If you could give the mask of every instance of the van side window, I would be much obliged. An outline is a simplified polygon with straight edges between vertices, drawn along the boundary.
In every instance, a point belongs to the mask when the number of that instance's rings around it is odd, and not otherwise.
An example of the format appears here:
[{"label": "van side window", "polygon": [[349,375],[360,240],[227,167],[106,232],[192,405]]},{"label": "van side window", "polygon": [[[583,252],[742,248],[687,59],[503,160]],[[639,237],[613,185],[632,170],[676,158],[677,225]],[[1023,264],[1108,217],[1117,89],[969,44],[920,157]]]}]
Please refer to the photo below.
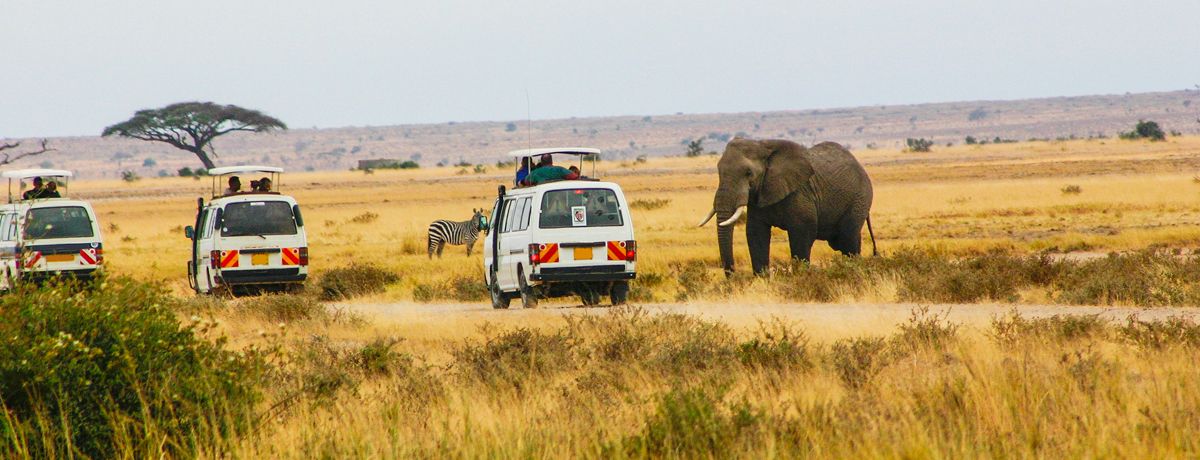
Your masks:
[{"label": "van side window", "polygon": [[521,219],[520,230],[526,230],[529,225],[531,213],[531,207],[532,197],[524,199],[523,213]]},{"label": "van side window", "polygon": [[201,223],[199,231],[200,233],[198,237],[200,239],[206,239],[210,237],[214,224],[212,221],[213,213],[209,209],[205,209],[200,220]]},{"label": "van side window", "polygon": [[522,224],[528,200],[523,198],[515,200],[515,204],[513,208],[513,220],[510,229],[513,231],[519,231],[524,230],[524,226]]},{"label": "van side window", "polygon": [[11,219],[12,214],[4,214],[0,216],[0,241],[12,241],[14,235],[10,235]]},{"label": "van side window", "polygon": [[512,222],[514,221],[513,216],[514,202],[517,200],[509,199],[504,202],[504,222],[501,231],[503,233],[507,233],[512,231]]}]

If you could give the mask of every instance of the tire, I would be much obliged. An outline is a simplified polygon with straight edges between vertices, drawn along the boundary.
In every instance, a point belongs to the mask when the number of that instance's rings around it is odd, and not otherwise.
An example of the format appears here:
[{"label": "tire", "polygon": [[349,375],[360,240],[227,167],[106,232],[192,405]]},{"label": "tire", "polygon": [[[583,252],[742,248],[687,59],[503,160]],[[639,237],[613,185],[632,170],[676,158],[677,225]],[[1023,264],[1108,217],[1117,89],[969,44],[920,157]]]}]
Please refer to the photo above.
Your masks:
[{"label": "tire", "polygon": [[627,303],[629,291],[629,285],[628,281],[619,281],[614,283],[610,291],[610,299],[613,306],[618,306]]},{"label": "tire", "polygon": [[594,286],[588,285],[581,285],[577,291],[584,307],[589,307],[598,305],[601,301],[601,293],[596,290]]},{"label": "tire", "polygon": [[537,294],[534,288],[528,284],[522,270],[518,268],[518,277],[520,293],[523,305],[523,308],[538,308],[538,301]]},{"label": "tire", "polygon": [[500,289],[497,282],[494,279],[488,286],[493,309],[508,309],[510,305],[510,298],[503,293]]}]

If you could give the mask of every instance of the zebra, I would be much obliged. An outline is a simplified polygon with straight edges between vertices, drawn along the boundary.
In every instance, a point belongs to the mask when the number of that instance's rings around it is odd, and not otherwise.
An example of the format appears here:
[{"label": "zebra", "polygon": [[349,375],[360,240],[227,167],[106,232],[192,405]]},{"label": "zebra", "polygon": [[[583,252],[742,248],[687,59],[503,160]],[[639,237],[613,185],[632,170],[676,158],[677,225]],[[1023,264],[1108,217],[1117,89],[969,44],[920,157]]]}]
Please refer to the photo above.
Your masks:
[{"label": "zebra", "polygon": [[435,250],[440,259],[445,244],[460,245],[466,245],[468,258],[472,254],[474,242],[478,239],[478,233],[486,227],[486,222],[483,216],[483,209],[473,209],[473,215],[469,220],[458,222],[443,220],[437,220],[430,224],[427,237],[429,258],[432,259]]}]

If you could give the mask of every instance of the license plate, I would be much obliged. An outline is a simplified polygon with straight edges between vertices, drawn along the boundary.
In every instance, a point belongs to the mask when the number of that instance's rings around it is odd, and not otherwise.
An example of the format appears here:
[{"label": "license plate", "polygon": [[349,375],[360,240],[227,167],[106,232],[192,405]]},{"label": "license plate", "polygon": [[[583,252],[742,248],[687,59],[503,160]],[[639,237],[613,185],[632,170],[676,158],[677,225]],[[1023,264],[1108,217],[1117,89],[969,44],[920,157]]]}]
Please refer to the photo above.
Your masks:
[{"label": "license plate", "polygon": [[75,254],[54,254],[45,256],[46,262],[75,262]]},{"label": "license plate", "polygon": [[591,260],[593,257],[593,247],[576,247],[574,249],[573,256],[574,260]]},{"label": "license plate", "polygon": [[252,255],[252,265],[258,266],[261,265],[269,265],[269,253],[257,253]]}]

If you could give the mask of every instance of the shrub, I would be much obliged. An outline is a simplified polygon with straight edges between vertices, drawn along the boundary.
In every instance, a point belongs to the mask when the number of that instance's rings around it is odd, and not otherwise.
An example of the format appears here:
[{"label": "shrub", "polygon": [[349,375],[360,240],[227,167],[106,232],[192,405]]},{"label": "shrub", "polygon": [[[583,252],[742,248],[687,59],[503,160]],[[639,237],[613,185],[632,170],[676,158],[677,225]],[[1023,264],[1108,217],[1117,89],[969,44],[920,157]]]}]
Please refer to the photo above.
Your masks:
[{"label": "shrub", "polygon": [[329,315],[324,305],[315,298],[310,296],[291,294],[275,294],[241,299],[236,305],[235,310],[253,317],[259,318],[272,323],[288,323],[318,319],[327,319]]},{"label": "shrub", "polygon": [[934,145],[934,141],[922,138],[907,138],[906,141],[907,150],[911,152],[929,152],[931,147]]},{"label": "shrub", "polygon": [[121,177],[123,181],[130,183],[135,182],[140,180],[141,178],[137,173],[131,170],[125,170],[121,172]]},{"label": "shrub", "polygon": [[921,306],[913,309],[907,322],[899,325],[899,329],[892,339],[892,344],[897,352],[902,354],[927,349],[942,350],[951,342],[956,339],[959,325],[948,321],[949,309],[945,310],[941,314],[931,313],[928,306]]},{"label": "shrub", "polygon": [[1166,135],[1158,123],[1153,121],[1139,120],[1132,131],[1119,133],[1121,139],[1133,140],[1140,139],[1148,139],[1152,141],[1160,141],[1165,140]]},{"label": "shrub", "polygon": [[463,275],[457,275],[448,279],[435,281],[428,283],[419,283],[414,287],[413,296],[416,302],[429,302],[437,300],[451,299],[466,302],[489,300],[490,296],[486,286],[479,277]]},{"label": "shrub", "polygon": [[796,330],[777,318],[769,325],[760,323],[757,335],[749,340],[740,343],[737,348],[737,355],[742,364],[752,367],[785,370],[795,369],[804,370],[812,367],[812,357],[809,348],[809,339],[802,331]]},{"label": "shrub", "polygon": [[367,211],[355,216],[348,220],[353,223],[364,224],[368,224],[374,222],[378,219],[379,215],[376,213]]},{"label": "shrub", "polygon": [[1106,336],[1111,327],[1110,323],[1098,314],[1082,315],[1056,315],[1038,318],[1025,318],[1015,309],[1003,316],[994,317],[991,322],[992,328],[990,334],[998,343],[1010,345],[1027,340],[1045,341],[1070,341],[1087,338],[1097,338]]},{"label": "shrub", "polygon": [[330,269],[321,276],[319,284],[320,298],[324,300],[343,300],[363,295],[382,292],[386,290],[386,285],[396,282],[401,278],[393,273],[372,265],[352,265],[347,267]]},{"label": "shrub", "polygon": [[74,456],[103,457],[143,455],[154,451],[170,457],[191,457],[205,445],[244,431],[259,394],[254,383],[263,368],[260,359],[224,350],[222,339],[212,343],[199,337],[209,325],[181,325],[171,307],[174,303],[164,288],[124,279],[116,279],[90,286],[84,294],[61,284],[26,290],[0,298],[0,395],[7,416],[0,418],[0,449],[14,455],[14,449],[35,457]]},{"label": "shrub", "polygon": [[858,389],[867,385],[879,372],[886,364],[887,358],[886,354],[887,342],[883,337],[865,337],[863,338],[841,339],[833,343],[829,353],[831,364],[838,377],[847,388]]},{"label": "shrub", "polygon": [[545,332],[524,328],[518,328],[495,335],[487,334],[483,343],[469,341],[452,351],[454,368],[461,378],[485,383],[510,385],[519,390],[525,386],[530,377],[547,376],[574,366],[576,341],[564,331]]},{"label": "shrub", "polygon": [[1061,189],[1062,194],[1079,194],[1083,191],[1079,185],[1068,185]]},{"label": "shrub", "polygon": [[634,209],[649,210],[660,209],[670,204],[672,200],[668,199],[640,199],[630,202],[630,208]]},{"label": "shrub", "polygon": [[1195,348],[1200,347],[1200,325],[1191,318],[1174,315],[1159,321],[1142,321],[1135,315],[1130,315],[1125,325],[1117,329],[1118,335],[1124,340],[1147,350],[1160,350],[1177,347]]},{"label": "shrub", "polygon": [[700,157],[703,153],[703,139],[696,139],[687,143],[687,148],[685,154],[688,158],[695,157]]},{"label": "shrub", "polygon": [[756,432],[765,415],[745,401],[731,404],[721,404],[721,392],[696,388],[687,390],[675,389],[660,397],[654,415],[646,421],[640,433],[624,439],[621,444],[621,454],[609,451],[604,457],[622,456],[660,458],[733,458],[747,437]]},{"label": "shrub", "polygon": [[1126,254],[1110,254],[1108,257],[1080,262],[1054,279],[1053,285],[1058,291],[1057,300],[1069,304],[1104,305],[1124,303],[1144,306],[1193,305],[1200,301],[1200,286],[1194,281],[1200,278],[1200,260],[1195,257],[1181,258],[1162,251],[1149,250]]}]

